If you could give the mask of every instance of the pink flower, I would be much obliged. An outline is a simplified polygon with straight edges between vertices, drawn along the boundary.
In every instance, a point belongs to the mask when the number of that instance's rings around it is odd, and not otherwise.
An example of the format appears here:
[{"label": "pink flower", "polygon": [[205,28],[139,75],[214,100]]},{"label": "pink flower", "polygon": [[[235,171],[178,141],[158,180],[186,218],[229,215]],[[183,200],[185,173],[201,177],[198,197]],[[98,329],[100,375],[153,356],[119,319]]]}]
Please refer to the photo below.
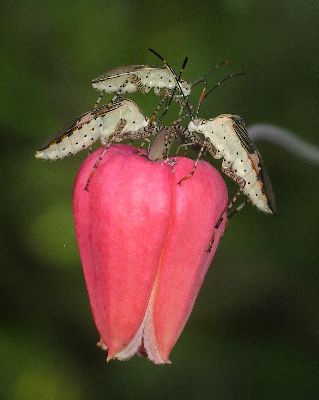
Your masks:
[{"label": "pink flower", "polygon": [[126,359],[137,353],[145,355],[155,363],[169,363],[169,355],[186,323],[225,226],[225,219],[218,230],[211,253],[206,251],[216,223],[227,206],[227,192],[225,184],[219,173],[206,162],[200,160],[194,176],[178,185],[179,180],[189,173],[193,165],[193,160],[181,157],[176,157],[177,163],[173,167],[163,162],[153,162],[136,154],[136,148],[125,145],[117,145],[110,148],[93,176],[87,193],[84,188],[93,165],[102,150],[97,150],[85,160],[77,176],[74,191],[74,214],[77,239],[90,301],[95,322],[101,338],[101,346],[108,350],[108,358]]}]

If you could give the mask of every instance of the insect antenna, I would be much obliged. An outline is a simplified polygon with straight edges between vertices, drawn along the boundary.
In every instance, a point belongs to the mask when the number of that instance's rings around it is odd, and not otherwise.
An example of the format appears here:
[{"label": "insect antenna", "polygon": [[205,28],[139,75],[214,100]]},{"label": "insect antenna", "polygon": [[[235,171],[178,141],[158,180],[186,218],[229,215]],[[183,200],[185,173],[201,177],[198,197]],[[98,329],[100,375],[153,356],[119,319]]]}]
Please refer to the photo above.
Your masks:
[{"label": "insect antenna", "polygon": [[228,80],[234,77],[239,76],[246,75],[246,73],[244,72],[238,72],[229,75],[224,78],[216,83],[207,93],[206,91],[206,87],[204,87],[202,92],[200,96],[196,112],[196,118],[197,118],[200,108],[206,97],[210,94],[222,84]]},{"label": "insect antenna", "polygon": [[218,64],[214,65],[208,72],[200,77],[190,84],[192,88],[200,83],[205,82],[208,76],[214,71],[224,65],[228,64],[229,62],[228,60],[224,60]]},{"label": "insect antenna", "polygon": [[221,80],[206,93],[205,97],[207,97],[211,92],[217,88],[223,83],[232,78],[238,76],[246,75],[246,73],[244,72],[238,72],[229,75]]},{"label": "insect antenna", "polygon": [[[161,116],[160,120],[164,117],[168,110],[170,105],[171,104],[174,97],[176,91],[177,85],[176,85],[173,90],[169,100],[162,115]],[[175,73],[175,80],[177,77],[177,82],[178,82],[180,82],[181,77],[186,65],[188,61],[188,57],[185,57],[184,61],[179,73],[178,78]],[[187,98],[184,94],[182,90],[181,93],[183,98],[183,102],[184,104],[181,109],[181,111],[186,104],[189,111],[191,113],[186,115],[192,115],[192,109],[189,103]],[[180,87],[179,83],[178,84],[179,88]],[[179,120],[175,121],[177,122],[178,121],[179,123]]]},{"label": "insect antenna", "polygon": [[195,115],[195,119],[197,119],[199,113],[200,107],[204,100],[206,96],[206,86],[205,86],[202,91],[199,98],[198,104]]},{"label": "insect antenna", "polygon": [[[192,111],[190,106],[185,96],[181,86],[180,83],[180,79],[188,61],[188,57],[185,57],[183,64],[178,76],[174,70],[161,55],[154,50],[150,48],[149,47],[149,51],[156,55],[157,57],[163,61],[163,62],[168,68],[171,71],[175,78],[178,87],[182,95],[184,101],[191,115],[192,115]],[[176,90],[176,86],[175,86],[169,101],[160,119],[161,120],[165,114],[166,114],[170,105],[172,101]]]},{"label": "insect antenna", "polygon": [[[184,99],[186,102],[186,99],[183,92],[179,82],[180,82],[181,77],[184,70],[188,61],[188,57],[186,56],[184,60],[178,76],[176,74],[174,70],[171,70],[172,73],[174,73],[175,79],[177,77],[177,84],[178,85]],[[177,86],[176,85],[173,90],[172,94],[168,103],[167,107],[169,107],[172,101],[176,91]]]}]

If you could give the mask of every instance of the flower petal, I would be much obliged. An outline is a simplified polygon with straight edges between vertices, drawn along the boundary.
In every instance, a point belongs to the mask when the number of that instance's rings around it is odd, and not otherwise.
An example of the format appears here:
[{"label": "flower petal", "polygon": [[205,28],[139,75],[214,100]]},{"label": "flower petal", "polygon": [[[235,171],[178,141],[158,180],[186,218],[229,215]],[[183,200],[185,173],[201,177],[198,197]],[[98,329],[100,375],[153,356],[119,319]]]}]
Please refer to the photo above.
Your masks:
[{"label": "flower petal", "polygon": [[152,295],[152,304],[151,319],[146,327],[144,342],[148,354],[155,346],[159,351],[163,362],[167,362],[171,350],[178,338],[186,323],[208,268],[211,262],[224,229],[226,218],[218,229],[213,247],[210,253],[206,251],[216,224],[227,205],[227,192],[225,184],[218,172],[205,162],[200,162],[193,177],[184,181],[178,186],[179,180],[188,174],[193,165],[193,161],[183,158],[177,158],[177,164],[175,170],[173,188],[173,197],[169,231],[163,251]]},{"label": "flower petal", "polygon": [[102,150],[95,151],[83,164],[77,178],[74,191],[74,214],[78,244],[83,265],[87,287],[95,321],[103,341],[109,349],[109,359],[121,351],[131,342],[142,323],[153,286],[163,246],[166,240],[171,204],[171,186],[167,183],[172,179],[169,169],[165,173],[159,168],[154,168],[152,163],[134,153],[136,149],[124,145],[111,147],[95,172],[89,186],[89,193],[83,190],[94,164]]}]

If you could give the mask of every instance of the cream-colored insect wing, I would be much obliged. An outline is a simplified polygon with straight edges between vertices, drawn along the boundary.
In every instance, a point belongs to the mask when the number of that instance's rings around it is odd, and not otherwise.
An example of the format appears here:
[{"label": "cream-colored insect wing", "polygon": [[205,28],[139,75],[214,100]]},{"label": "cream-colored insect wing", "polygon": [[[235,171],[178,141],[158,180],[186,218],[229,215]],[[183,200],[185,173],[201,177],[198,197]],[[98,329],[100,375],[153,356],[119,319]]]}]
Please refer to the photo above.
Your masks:
[{"label": "cream-colored insect wing", "polygon": [[92,86],[96,89],[105,93],[131,93],[136,91],[136,85],[131,83],[126,80],[128,80],[128,76],[124,75],[120,76],[114,78],[96,82],[92,82]]},{"label": "cream-colored insect wing", "polygon": [[102,125],[101,142],[102,144],[106,144],[111,136],[114,134],[121,120],[121,114],[123,110],[123,106],[121,103],[121,105],[108,111],[102,116],[101,117]]},{"label": "cream-colored insect wing", "polygon": [[123,134],[124,133],[132,131],[133,132],[145,127],[148,125],[148,121],[146,117],[142,114],[139,108],[133,101],[129,100],[125,100],[124,103],[121,118],[127,121],[127,122],[123,130]]},{"label": "cream-colored insect wing", "polygon": [[249,197],[251,201],[257,208],[266,213],[275,213],[276,206],[275,205],[275,200],[269,176],[261,156],[252,140],[249,136],[244,123],[240,117],[236,116],[231,116],[231,118],[234,122],[233,128],[236,133],[244,152],[243,157],[249,157],[244,159],[244,171],[241,170],[238,164],[234,165],[238,172],[244,179],[246,183],[243,192]]},{"label": "cream-colored insect wing", "polygon": [[173,89],[175,86],[175,78],[170,70],[166,67],[151,67],[153,68],[148,68],[143,71],[139,71],[139,76],[143,85],[148,92],[151,88],[160,89],[164,88],[169,89]]},{"label": "cream-colored insect wing", "polygon": [[242,159],[247,157],[244,150],[241,145],[236,133],[233,128],[233,122],[229,116],[225,114],[223,114],[211,120],[209,126],[210,136],[209,136],[211,140],[215,146],[221,153],[226,161],[231,164],[238,158]]},{"label": "cream-colored insect wing", "polygon": [[129,65],[116,68],[108,71],[102,75],[96,78],[91,81],[92,87],[96,89],[105,93],[131,93],[137,91],[137,86],[135,82],[132,82],[132,76],[138,72],[139,70],[145,67],[142,65]]},{"label": "cream-colored insect wing", "polygon": [[[257,207],[260,210],[268,214],[272,214],[272,210],[270,208],[268,204],[268,200],[263,191],[261,182],[258,179],[254,178],[253,174],[250,174],[250,176],[247,176],[246,186],[245,187],[243,191],[244,194],[247,195],[253,205]],[[250,181],[250,185],[247,184]]]},{"label": "cream-colored insect wing", "polygon": [[99,127],[99,121],[94,119],[94,116],[90,111],[81,117],[67,129],[61,132],[45,146],[36,152],[36,158],[48,159],[53,160],[61,159],[68,156],[73,155],[86,148],[92,145],[99,137],[101,129]]}]

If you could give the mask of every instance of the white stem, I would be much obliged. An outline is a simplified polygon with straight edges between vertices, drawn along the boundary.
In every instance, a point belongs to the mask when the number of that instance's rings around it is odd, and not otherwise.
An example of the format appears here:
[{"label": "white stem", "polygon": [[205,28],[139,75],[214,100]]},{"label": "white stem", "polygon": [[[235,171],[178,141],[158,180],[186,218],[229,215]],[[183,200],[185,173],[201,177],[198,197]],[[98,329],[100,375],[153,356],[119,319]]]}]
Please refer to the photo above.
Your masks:
[{"label": "white stem", "polygon": [[258,124],[252,125],[247,129],[250,136],[254,141],[263,140],[269,141],[274,143],[282,147],[288,151],[295,154],[299,157],[314,163],[319,164],[319,147],[313,144],[308,143],[303,141],[296,135],[290,131],[286,129],[273,125],[262,123]]}]

